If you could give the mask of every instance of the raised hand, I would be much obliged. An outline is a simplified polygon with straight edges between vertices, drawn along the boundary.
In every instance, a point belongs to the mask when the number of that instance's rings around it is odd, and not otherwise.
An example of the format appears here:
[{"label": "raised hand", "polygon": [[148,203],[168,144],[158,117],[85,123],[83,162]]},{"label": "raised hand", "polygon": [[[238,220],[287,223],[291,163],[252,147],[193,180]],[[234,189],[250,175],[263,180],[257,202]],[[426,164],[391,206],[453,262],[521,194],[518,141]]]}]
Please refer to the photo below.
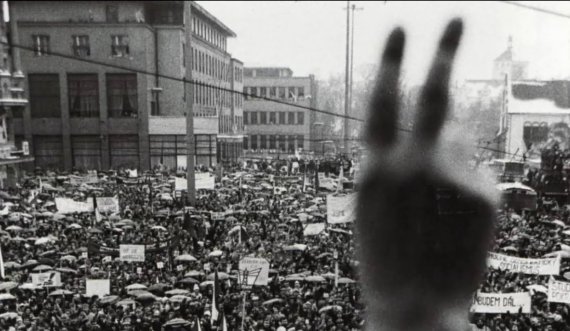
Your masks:
[{"label": "raised hand", "polygon": [[371,105],[367,132],[371,161],[359,193],[357,227],[360,268],[367,308],[367,329],[386,331],[444,330],[465,330],[471,297],[476,290],[485,268],[486,254],[491,242],[494,213],[493,199],[477,190],[477,185],[467,185],[463,183],[479,183],[476,177],[469,181],[453,175],[451,158],[439,157],[437,140],[448,112],[448,88],[452,63],[461,38],[463,26],[461,20],[453,20],[445,30],[419,101],[415,125],[411,133],[398,131],[397,122],[399,103],[398,85],[405,37],[401,29],[394,30],[389,38],[383,54],[381,67]]}]

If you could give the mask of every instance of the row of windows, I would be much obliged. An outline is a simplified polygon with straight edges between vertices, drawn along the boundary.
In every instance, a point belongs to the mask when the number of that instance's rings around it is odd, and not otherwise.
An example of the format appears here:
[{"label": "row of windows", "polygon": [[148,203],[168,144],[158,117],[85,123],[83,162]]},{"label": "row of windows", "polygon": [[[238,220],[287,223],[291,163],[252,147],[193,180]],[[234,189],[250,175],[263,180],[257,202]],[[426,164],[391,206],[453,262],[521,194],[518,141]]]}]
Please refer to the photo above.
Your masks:
[{"label": "row of windows", "polygon": [[234,121],[232,124],[231,117],[232,116],[226,115],[220,115],[219,126],[219,132],[222,134],[243,132],[244,128],[243,127],[243,118],[240,116],[234,116]]},{"label": "row of windows", "polygon": [[[34,118],[43,118],[47,117],[57,118],[61,117],[60,84],[58,74],[28,74],[31,115]],[[99,117],[100,108],[99,101],[99,83],[97,74],[68,74],[67,79],[69,112],[71,117]],[[136,74],[106,74],[107,106],[109,117],[137,117],[138,109],[137,80]]]},{"label": "row of windows", "polygon": [[[149,152],[151,167],[161,164],[176,168],[186,165],[186,137],[182,135],[150,135],[149,140]],[[75,136],[70,136],[71,144],[72,167],[89,170],[96,169],[102,169],[103,142],[99,135],[87,135]],[[110,168],[117,169],[124,167],[129,168],[139,168],[140,164],[139,136],[135,135],[109,135],[108,139]],[[34,136],[32,145],[35,158],[36,166],[48,169],[64,169],[64,158],[63,141],[61,136]],[[216,135],[197,134],[195,140],[196,164],[207,165],[213,165],[216,161]],[[17,137],[17,140],[22,141],[24,137]]]},{"label": "row of windows", "polygon": [[285,99],[292,99],[296,100],[300,98],[306,98],[304,87],[272,87],[244,87],[245,99],[251,99],[256,98],[253,96],[263,97]]},{"label": "row of windows", "polygon": [[244,137],[243,145],[244,149],[259,150],[259,149],[264,150],[268,149],[271,150],[276,150],[294,152],[294,151],[304,147],[304,135],[252,135],[248,137]]},{"label": "row of windows", "polygon": [[212,44],[225,51],[227,47],[227,42],[226,37],[201,20],[193,16],[192,21],[192,32],[204,40]]},{"label": "row of windows", "polygon": [[[111,35],[110,46],[110,55],[114,57],[126,57],[130,55],[129,40],[128,35]],[[81,57],[89,57],[91,54],[90,40],[88,35],[73,35],[71,42],[71,49],[74,56]],[[45,56],[49,55],[51,51],[50,40],[50,35],[38,34],[36,35],[32,35],[32,47],[35,56]]]},{"label": "row of windows", "polygon": [[274,111],[244,111],[244,125],[275,125],[279,124],[284,125],[304,125],[304,112],[288,112],[282,111],[278,112]]},{"label": "row of windows", "polygon": [[230,82],[232,78],[232,74],[231,69],[229,64],[207,53],[194,48],[192,48],[193,54],[193,67],[192,69],[200,73],[208,75],[215,78],[226,82]]}]

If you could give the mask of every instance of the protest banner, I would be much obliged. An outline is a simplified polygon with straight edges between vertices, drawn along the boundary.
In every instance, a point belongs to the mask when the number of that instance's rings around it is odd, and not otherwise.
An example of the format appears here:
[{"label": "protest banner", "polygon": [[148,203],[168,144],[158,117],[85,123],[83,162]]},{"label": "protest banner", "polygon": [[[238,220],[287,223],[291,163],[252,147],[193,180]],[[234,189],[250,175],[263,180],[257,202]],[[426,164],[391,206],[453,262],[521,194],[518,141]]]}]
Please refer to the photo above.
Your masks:
[{"label": "protest banner", "polygon": [[61,277],[61,272],[51,271],[50,272],[38,273],[31,273],[31,283],[39,287],[55,287],[62,286]]},{"label": "protest banner", "polygon": [[560,271],[560,256],[548,258],[519,258],[490,252],[487,261],[488,266],[495,269],[506,270],[517,273],[540,275],[558,275]]},{"label": "protest banner", "polygon": [[200,189],[212,190],[215,189],[215,177],[210,175],[209,173],[195,173],[195,182],[196,186],[195,186],[197,190]]},{"label": "protest banner", "polygon": [[554,280],[551,276],[548,286],[547,297],[549,302],[553,302],[560,303],[570,304],[570,283]]},{"label": "protest banner", "polygon": [[138,176],[138,169],[132,169],[134,170],[127,169],[128,177],[131,178],[137,178]]},{"label": "protest banner", "polygon": [[269,262],[265,259],[261,258],[247,257],[243,257],[239,262],[238,284],[245,288],[249,288],[254,285],[263,286],[268,285],[269,273]]},{"label": "protest banner", "polygon": [[145,262],[145,245],[130,245],[120,244],[120,260],[127,262]]},{"label": "protest banner", "polygon": [[303,235],[306,236],[312,236],[317,235],[324,231],[325,227],[325,223],[313,223],[311,224],[306,224],[308,225],[304,228]]},{"label": "protest banner", "polygon": [[74,200],[70,198],[55,198],[56,207],[59,213],[66,214],[74,213],[89,212],[94,212],[93,205],[93,199],[89,198],[84,202]]},{"label": "protest banner", "polygon": [[163,269],[164,267],[164,263],[162,262],[157,262],[157,268],[159,269]]},{"label": "protest banner", "polygon": [[226,213],[224,212],[211,212],[211,219],[214,220],[225,220]]},{"label": "protest banner", "polygon": [[99,212],[106,213],[119,213],[120,211],[119,202],[118,197],[97,197],[96,200],[97,208]]},{"label": "protest banner", "polygon": [[525,314],[531,313],[531,296],[529,292],[507,293],[483,293],[479,292],[474,296],[470,311],[476,313],[485,313],[496,314],[511,313],[513,314],[521,312]]},{"label": "protest banner", "polygon": [[88,297],[97,296],[100,298],[110,294],[110,279],[86,279],[86,296]]},{"label": "protest banner", "polygon": [[95,174],[91,173],[86,176],[79,176],[71,175],[69,176],[70,184],[75,186],[79,186],[83,184],[94,184],[99,182],[99,179],[96,173]]},{"label": "protest banner", "polygon": [[180,191],[187,190],[187,181],[185,178],[177,177],[175,179],[175,191]]},{"label": "protest banner", "polygon": [[327,210],[327,222],[330,224],[335,224],[353,222],[356,216],[355,214],[356,202],[356,194],[354,193],[344,196],[340,196],[328,195],[326,204]]}]

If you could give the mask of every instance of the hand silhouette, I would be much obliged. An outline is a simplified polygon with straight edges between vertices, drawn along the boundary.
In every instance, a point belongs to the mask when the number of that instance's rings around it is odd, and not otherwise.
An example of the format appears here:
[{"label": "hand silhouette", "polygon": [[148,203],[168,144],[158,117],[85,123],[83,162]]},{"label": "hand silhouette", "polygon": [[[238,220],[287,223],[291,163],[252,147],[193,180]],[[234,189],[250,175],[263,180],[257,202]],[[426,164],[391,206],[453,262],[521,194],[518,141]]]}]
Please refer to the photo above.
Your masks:
[{"label": "hand silhouette", "polygon": [[361,275],[367,308],[367,329],[386,331],[442,330],[464,330],[467,326],[468,307],[484,272],[487,251],[490,246],[493,231],[494,209],[491,197],[478,191],[475,184],[465,185],[466,180],[457,180],[447,169],[454,165],[450,158],[441,158],[437,152],[437,140],[448,111],[448,88],[452,63],[461,38],[463,26],[461,20],[455,19],[447,26],[421,95],[413,131],[397,136],[397,117],[399,100],[398,85],[405,38],[402,29],[395,29],[390,36],[384,51],[375,92],[372,98],[367,133],[371,159],[359,194],[356,224]]}]

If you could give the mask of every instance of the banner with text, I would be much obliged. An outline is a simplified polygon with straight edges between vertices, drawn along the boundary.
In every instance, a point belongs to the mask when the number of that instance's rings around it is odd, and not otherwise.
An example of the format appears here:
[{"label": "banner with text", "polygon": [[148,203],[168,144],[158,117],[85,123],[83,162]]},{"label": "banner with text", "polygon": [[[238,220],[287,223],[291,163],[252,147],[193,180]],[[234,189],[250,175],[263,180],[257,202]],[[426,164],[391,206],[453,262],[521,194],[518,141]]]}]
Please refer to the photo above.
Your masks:
[{"label": "banner with text", "polygon": [[325,227],[325,223],[313,223],[311,224],[306,224],[308,225],[304,228],[303,235],[306,236],[312,236],[317,235],[324,231]]},{"label": "banner with text", "polygon": [[88,198],[86,202],[76,201],[70,198],[55,198],[55,203],[59,213],[66,214],[74,213],[89,212],[94,212],[93,206],[93,202],[92,198]]},{"label": "banner with text", "polygon": [[209,173],[195,173],[195,177],[196,187],[197,191],[199,189],[214,190],[215,188],[215,177],[210,175]]},{"label": "banner with text", "polygon": [[519,258],[496,253],[491,253],[490,251],[487,261],[489,267],[501,270],[507,270],[511,272],[538,275],[558,275],[560,271],[560,257],[544,258],[537,259],[535,258]]},{"label": "banner with text", "polygon": [[263,286],[268,285],[269,275],[269,262],[263,258],[245,257],[239,261],[239,266],[238,281],[240,285],[247,288],[253,285],[259,285]]},{"label": "banner with text", "polygon": [[145,245],[129,245],[121,244],[120,247],[120,260],[128,262],[145,262]]},{"label": "banner with text", "polygon": [[94,296],[98,296],[100,298],[110,294],[110,279],[86,279],[86,296],[90,297]]},{"label": "banner with text", "polygon": [[509,293],[484,293],[478,292],[473,298],[472,305],[470,311],[476,313],[482,313],[501,314],[509,312],[513,314],[521,312],[526,314],[531,313],[531,296],[529,292]]},{"label": "banner with text", "polygon": [[96,173],[94,174],[89,174],[86,176],[80,176],[70,175],[69,177],[71,186],[72,185],[74,185],[79,186],[83,184],[94,184],[99,182],[99,179]]},{"label": "banner with text", "polygon": [[330,224],[335,224],[353,222],[356,216],[355,214],[356,210],[356,199],[357,197],[355,193],[343,196],[328,195],[326,204],[327,208],[327,222]]},{"label": "banner with text", "polygon": [[37,273],[33,273],[30,275],[32,284],[41,287],[55,287],[62,286],[61,280],[61,276],[60,272],[50,271],[51,272]]},{"label": "banner with text", "polygon": [[120,211],[119,202],[118,197],[97,197],[96,200],[97,208],[99,212],[108,213],[119,213]]},{"label": "banner with text", "polygon": [[551,277],[548,285],[548,289],[547,294],[549,302],[553,302],[570,304],[570,283],[555,280]]}]

